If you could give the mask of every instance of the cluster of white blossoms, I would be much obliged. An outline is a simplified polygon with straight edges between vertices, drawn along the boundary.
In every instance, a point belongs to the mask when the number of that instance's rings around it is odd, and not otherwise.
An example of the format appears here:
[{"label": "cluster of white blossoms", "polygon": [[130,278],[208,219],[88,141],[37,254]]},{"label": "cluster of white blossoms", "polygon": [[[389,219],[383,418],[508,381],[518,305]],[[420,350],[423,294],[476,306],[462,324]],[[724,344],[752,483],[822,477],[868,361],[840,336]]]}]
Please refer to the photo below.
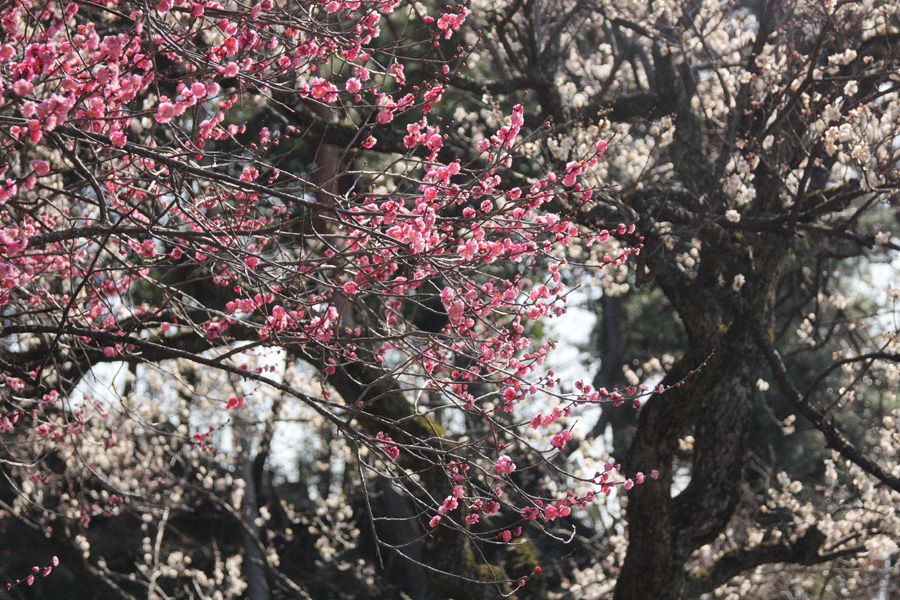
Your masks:
[{"label": "cluster of white blossoms", "polygon": [[[689,5],[673,0],[649,3],[629,0],[593,7],[567,2],[535,5],[532,13],[514,12],[503,30],[504,43],[471,36],[485,80],[510,81],[524,75],[545,76],[563,109],[552,115],[546,89],[537,98],[554,128],[543,137],[527,138],[525,154],[546,165],[563,164],[585,153],[596,136],[610,141],[603,159],[585,172],[639,213],[638,192],[662,188],[660,204],[648,219],[675,255],[675,267],[691,275],[704,249],[690,235],[692,225],[707,218],[735,232],[754,227],[753,219],[769,211],[812,212],[828,190],[857,190],[868,208],[874,197],[864,195],[896,184],[900,154],[900,91],[882,75],[894,68],[885,62],[900,6],[896,0],[866,0],[859,2],[804,0],[783,5],[767,43],[757,44],[764,3],[751,7],[749,2],[724,12],[721,2],[707,0]],[[854,534],[870,554],[847,565],[863,568],[896,553],[890,534],[863,534],[871,520],[860,512],[867,501],[878,507],[886,532],[893,532],[893,495],[854,467],[844,472],[863,482],[867,500],[851,499],[846,478],[827,492],[844,503],[823,524],[830,545]],[[886,328],[865,321],[857,290],[839,285],[816,300],[826,314],[803,310],[790,322],[791,343],[802,348],[836,350],[828,344],[836,328],[866,336]],[[790,535],[798,536],[812,526],[821,507],[810,501],[815,492],[781,476],[773,480],[770,497],[747,499],[748,507],[791,514]],[[721,588],[714,595],[725,598],[772,598],[788,584],[820,590],[805,570],[765,566]],[[900,376],[895,362],[857,364],[840,371],[843,382],[833,390],[843,407],[876,392],[895,402],[891,389]],[[694,151],[712,164],[717,188],[709,193],[696,192],[691,210],[703,216],[687,226],[665,198],[668,192],[690,190],[695,173],[684,166],[695,158],[683,136],[698,130]],[[695,566],[710,566],[715,559],[743,544],[758,544],[781,530],[764,531],[740,521],[700,555]],[[616,568],[612,564],[583,571],[574,589],[601,596]],[[678,84],[691,99],[689,117],[676,102],[660,107],[664,100],[652,95],[663,86]],[[840,219],[853,219],[859,205],[834,201],[824,225],[809,225],[825,230]],[[473,3],[473,28],[492,23],[485,15],[506,15],[493,3],[483,0]],[[877,578],[850,570],[839,575],[847,590],[866,590]],[[877,440],[888,463],[897,434],[886,427],[865,440]],[[870,235],[878,248],[891,245],[892,215],[880,216],[886,223]],[[681,79],[663,83],[655,66],[666,55]],[[751,272],[721,281],[739,294],[751,280]],[[778,422],[784,435],[794,434],[804,426],[791,416]],[[873,345],[889,353],[896,343],[873,335]],[[559,47],[559,68],[552,70],[551,49]],[[751,124],[745,133],[736,133],[740,116]],[[823,597],[840,597],[840,585],[833,585]],[[469,130],[479,127],[479,117],[468,115]],[[900,294],[891,283],[886,306]],[[849,348],[835,353],[835,359],[853,355]],[[758,388],[765,393],[770,383],[760,378]],[[554,19],[554,14],[565,14],[568,25]],[[496,93],[491,101],[502,104],[504,95]],[[545,49],[540,60],[526,57]],[[604,270],[605,287],[614,282]],[[856,390],[859,380],[871,387]]]}]

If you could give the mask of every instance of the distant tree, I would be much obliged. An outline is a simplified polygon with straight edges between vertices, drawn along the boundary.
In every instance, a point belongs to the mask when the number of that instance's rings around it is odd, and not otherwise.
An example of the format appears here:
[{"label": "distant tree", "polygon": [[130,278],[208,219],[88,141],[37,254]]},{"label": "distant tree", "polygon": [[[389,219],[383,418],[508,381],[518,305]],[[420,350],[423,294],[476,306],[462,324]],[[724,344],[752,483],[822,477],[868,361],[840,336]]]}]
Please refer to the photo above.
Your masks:
[{"label": "distant tree", "polygon": [[[439,597],[544,597],[689,598],[712,592],[775,597],[799,568],[836,561],[853,568],[838,586],[865,594],[891,581],[881,573],[897,559],[896,385],[898,358],[893,286],[855,302],[856,288],[835,274],[893,258],[898,165],[898,24],[896,2],[546,2],[535,0],[457,5],[379,0],[244,4],[233,2],[15,2],[0,8],[0,177],[0,373],[0,454],[3,539],[24,540],[39,554],[4,561],[16,595],[57,578],[101,598]],[[772,417],[788,430],[795,414],[816,443],[838,452],[818,490],[748,463],[753,411],[760,387],[787,400]],[[599,377],[565,382],[544,364],[556,344],[544,333],[582,281],[604,289],[605,360]],[[614,437],[619,465],[596,446],[610,413],[583,440],[571,431],[585,408],[606,403],[639,410],[629,435]],[[628,313],[614,298],[634,287],[668,304],[631,330],[614,327],[613,315]],[[631,359],[619,342],[658,319],[684,328],[662,340],[663,356],[642,350]],[[840,595],[828,579],[811,577],[797,588],[828,598]],[[61,563],[48,578],[24,578],[55,556]],[[623,521],[604,496],[627,489]],[[290,438],[303,442],[286,460]]]}]

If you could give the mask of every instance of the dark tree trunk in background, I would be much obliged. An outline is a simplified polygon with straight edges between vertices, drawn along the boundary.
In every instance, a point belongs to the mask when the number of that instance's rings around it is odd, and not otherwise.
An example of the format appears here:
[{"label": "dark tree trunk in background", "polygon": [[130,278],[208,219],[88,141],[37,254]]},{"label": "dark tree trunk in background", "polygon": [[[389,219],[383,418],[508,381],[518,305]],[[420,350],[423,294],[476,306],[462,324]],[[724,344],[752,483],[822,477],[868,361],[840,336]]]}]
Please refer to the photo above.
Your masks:
[{"label": "dark tree trunk in background", "polygon": [[[598,348],[601,361],[601,366],[594,378],[593,385],[595,389],[605,388],[609,390],[619,387],[623,381],[624,351],[623,323],[625,319],[625,314],[622,297],[604,294],[600,301],[602,324],[601,324]],[[617,461],[621,461],[633,435],[634,409],[629,405],[614,406],[610,403],[606,403],[601,406],[601,414],[591,433],[591,438],[603,437],[608,426],[612,430],[612,447],[609,454]]]},{"label": "dark tree trunk in background", "polygon": [[[258,483],[255,476],[254,461],[250,456],[253,438],[253,428],[239,414],[235,419],[233,430],[239,451],[240,477],[244,485],[244,493],[241,506],[241,515],[245,523],[241,530],[241,541],[244,552],[243,559],[243,572],[247,584],[246,595],[247,600],[269,600],[270,594],[265,570],[266,558],[258,543],[260,529],[255,522],[260,516],[258,494]],[[257,532],[256,539],[251,532]]]}]

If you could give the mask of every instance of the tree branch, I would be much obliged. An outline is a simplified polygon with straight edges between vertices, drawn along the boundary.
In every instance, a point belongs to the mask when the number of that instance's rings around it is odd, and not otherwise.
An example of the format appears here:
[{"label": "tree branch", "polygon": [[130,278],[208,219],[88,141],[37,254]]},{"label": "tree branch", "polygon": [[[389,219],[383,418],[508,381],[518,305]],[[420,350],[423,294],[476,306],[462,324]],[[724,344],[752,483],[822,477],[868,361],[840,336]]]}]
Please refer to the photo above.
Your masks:
[{"label": "tree branch", "polygon": [[749,548],[742,548],[725,554],[711,567],[700,572],[696,571],[687,575],[679,597],[683,599],[694,598],[713,591],[737,575],[764,564],[787,563],[809,566],[824,563],[846,555],[856,554],[865,548],[859,544],[839,551],[819,555],[819,549],[827,537],[817,528],[813,527],[792,543],[777,542],[760,544]]},{"label": "tree branch", "polygon": [[900,492],[900,479],[865,454],[841,433],[830,419],[812,405],[807,396],[801,394],[793,384],[780,355],[774,347],[761,319],[754,314],[753,325],[756,339],[768,362],[778,389],[805,418],[824,434],[827,445],[893,490]]},{"label": "tree branch", "polygon": [[508,94],[517,91],[530,88],[534,86],[531,75],[521,75],[505,80],[486,81],[482,82],[476,80],[462,75],[457,74],[450,77],[450,84],[454,87],[474,93]]}]

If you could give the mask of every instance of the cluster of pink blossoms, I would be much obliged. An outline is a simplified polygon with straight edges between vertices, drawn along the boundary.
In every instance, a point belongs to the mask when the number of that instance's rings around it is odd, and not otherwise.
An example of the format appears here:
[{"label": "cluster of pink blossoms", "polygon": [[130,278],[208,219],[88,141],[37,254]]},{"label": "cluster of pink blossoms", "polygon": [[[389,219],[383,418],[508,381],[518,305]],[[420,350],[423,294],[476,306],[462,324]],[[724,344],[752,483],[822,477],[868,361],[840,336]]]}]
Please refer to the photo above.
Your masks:
[{"label": "cluster of pink blossoms", "polygon": [[32,586],[35,582],[37,576],[44,577],[49,576],[53,569],[59,565],[59,560],[56,556],[52,556],[51,563],[43,567],[37,566],[32,567],[32,572],[23,580],[17,580],[14,582],[9,582],[5,584],[5,589],[8,591],[20,584],[24,583],[28,586]]}]

